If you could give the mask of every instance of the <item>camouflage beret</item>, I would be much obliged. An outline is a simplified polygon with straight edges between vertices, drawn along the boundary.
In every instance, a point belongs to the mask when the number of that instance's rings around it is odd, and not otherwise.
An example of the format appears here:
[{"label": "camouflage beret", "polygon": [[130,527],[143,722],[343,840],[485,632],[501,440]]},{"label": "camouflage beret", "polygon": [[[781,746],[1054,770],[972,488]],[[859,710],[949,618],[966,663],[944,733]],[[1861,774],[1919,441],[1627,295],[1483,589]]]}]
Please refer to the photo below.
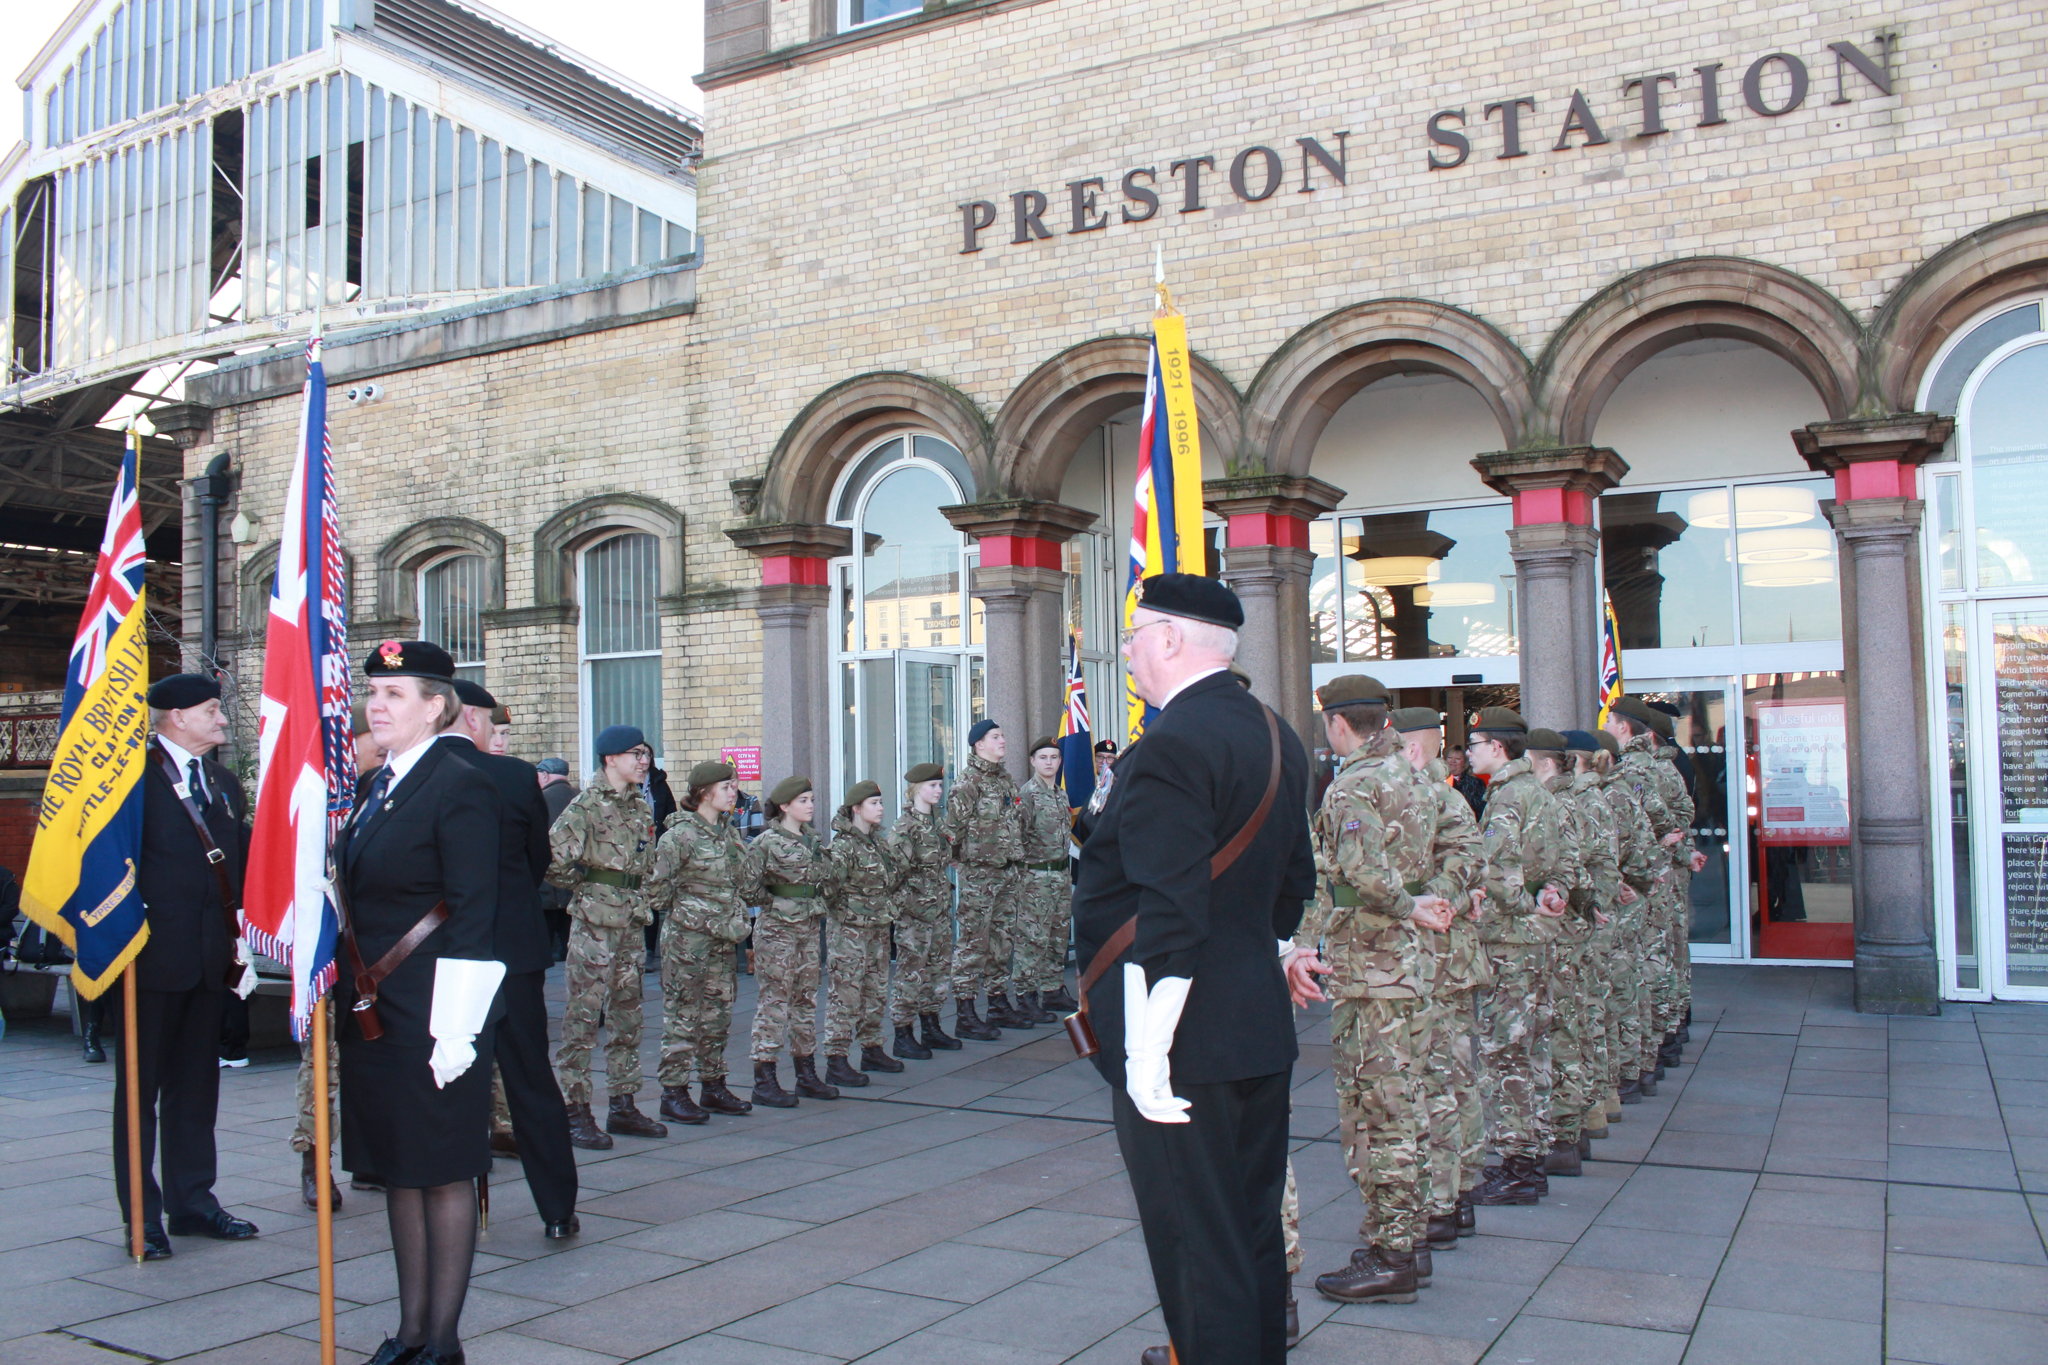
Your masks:
[{"label": "camouflage beret", "polygon": [[687,777],[687,786],[693,789],[714,785],[720,782],[733,779],[736,773],[734,766],[724,762],[707,760],[695,764],[690,770]]},{"label": "camouflage beret", "polygon": [[905,782],[914,786],[930,781],[942,779],[946,773],[943,765],[931,761],[913,766],[904,775]]},{"label": "camouflage beret", "polygon": [[1486,707],[1473,716],[1469,728],[1473,733],[1489,732],[1518,735],[1527,733],[1528,728],[1521,714],[1512,708],[1502,707]]},{"label": "camouflage beret", "polygon": [[1320,708],[1326,712],[1348,706],[1372,703],[1387,705],[1392,698],[1388,690],[1379,680],[1368,675],[1354,674],[1336,677],[1318,689],[1316,695]]},{"label": "camouflage beret", "polygon": [[1439,712],[1429,707],[1404,707],[1391,712],[1390,722],[1396,730],[1404,733],[1442,728],[1443,718]]},{"label": "camouflage beret", "polygon": [[1537,728],[1528,732],[1525,741],[1525,749],[1532,752],[1563,753],[1568,750],[1568,743],[1562,734],[1554,730],[1545,728]]},{"label": "camouflage beret", "polygon": [[881,787],[871,779],[865,779],[856,782],[847,789],[843,804],[849,808],[856,807],[864,801],[881,795]]},{"label": "camouflage beret", "polygon": [[784,779],[773,788],[769,795],[768,800],[777,807],[785,807],[804,793],[812,791],[814,786],[809,778],[801,776],[791,776]]}]

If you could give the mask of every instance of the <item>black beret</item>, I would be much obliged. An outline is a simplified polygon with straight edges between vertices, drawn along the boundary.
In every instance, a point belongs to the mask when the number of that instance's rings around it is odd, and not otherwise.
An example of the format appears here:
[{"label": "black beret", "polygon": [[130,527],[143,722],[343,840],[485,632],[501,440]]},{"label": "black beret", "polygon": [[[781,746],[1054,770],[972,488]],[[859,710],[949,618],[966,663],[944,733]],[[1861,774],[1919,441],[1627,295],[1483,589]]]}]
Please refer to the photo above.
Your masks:
[{"label": "black beret", "polygon": [[1519,735],[1527,733],[1527,725],[1519,712],[1509,707],[1488,707],[1482,709],[1472,718],[1469,728],[1474,733],[1490,732],[1504,734]]},{"label": "black beret", "polygon": [[992,719],[985,718],[973,725],[968,734],[968,740],[970,747],[976,745],[992,731],[1000,728],[999,724]]},{"label": "black beret", "polygon": [[881,788],[875,781],[864,779],[853,784],[846,792],[843,804],[849,808],[859,805],[863,801],[881,796]]},{"label": "black beret", "polygon": [[913,786],[934,780],[942,779],[946,773],[943,765],[931,761],[913,766],[904,775],[905,782]]},{"label": "black beret", "polygon": [[457,677],[454,681],[454,687],[461,705],[483,709],[496,709],[499,705],[497,699],[480,684],[465,678]]},{"label": "black beret", "polygon": [[1199,621],[1236,630],[1244,625],[1243,607],[1236,594],[1219,580],[1188,573],[1168,573],[1150,576],[1142,580],[1138,605],[1161,614]]},{"label": "black beret", "polygon": [[1643,729],[1656,730],[1659,713],[1639,696],[1625,695],[1611,704],[1610,712],[1623,716]]},{"label": "black beret", "polygon": [[1598,751],[1600,747],[1591,732],[1579,729],[1572,729],[1562,732],[1568,751],[1590,753]]},{"label": "black beret", "polygon": [[148,706],[160,710],[179,710],[198,706],[210,700],[219,700],[222,691],[217,680],[199,674],[181,673],[160,679],[147,690],[146,699]]},{"label": "black beret", "polygon": [[786,807],[793,801],[805,793],[813,790],[813,784],[809,778],[800,776],[791,776],[784,779],[769,793],[768,801],[778,807]]},{"label": "black beret", "polygon": [[594,754],[600,760],[610,756],[624,754],[643,745],[650,747],[642,730],[638,727],[627,725],[610,725],[600,732],[594,742]]},{"label": "black beret", "polygon": [[1432,707],[1401,707],[1390,714],[1390,722],[1396,730],[1405,733],[1442,728],[1443,721],[1440,713]]},{"label": "black beret", "polygon": [[736,770],[732,764],[716,761],[702,761],[691,767],[687,777],[687,786],[692,789],[713,785],[734,778]]},{"label": "black beret", "polygon": [[1033,741],[1027,752],[1027,756],[1034,756],[1040,751],[1046,749],[1058,750],[1059,746],[1057,741],[1051,736],[1046,736]]},{"label": "black beret", "polygon": [[1525,741],[1525,749],[1529,751],[1555,753],[1565,753],[1569,746],[1563,735],[1554,730],[1546,728],[1539,728],[1528,731]]},{"label": "black beret", "polygon": [[1097,742],[1093,747],[1093,753],[1115,755],[1118,751],[1118,747],[1114,740],[1104,739]]},{"label": "black beret", "polygon": [[1337,677],[1316,690],[1319,707],[1326,712],[1342,707],[1369,703],[1388,704],[1392,698],[1388,690],[1379,680],[1368,675],[1354,674]]},{"label": "black beret", "polygon": [[387,640],[378,645],[364,660],[365,677],[416,677],[451,682],[455,680],[455,664],[448,652],[438,645],[428,641],[409,641]]}]

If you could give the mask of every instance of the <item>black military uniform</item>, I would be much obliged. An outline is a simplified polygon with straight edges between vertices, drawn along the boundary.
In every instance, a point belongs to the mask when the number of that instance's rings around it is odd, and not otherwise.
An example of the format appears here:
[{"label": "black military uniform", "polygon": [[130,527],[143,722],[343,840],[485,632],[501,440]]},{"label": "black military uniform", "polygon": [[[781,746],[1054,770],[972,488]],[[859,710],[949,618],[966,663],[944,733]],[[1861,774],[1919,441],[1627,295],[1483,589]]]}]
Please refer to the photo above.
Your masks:
[{"label": "black military uniform", "polygon": [[[1102,1047],[1095,1064],[1112,1086],[1116,1130],[1135,1194],[1168,1329],[1183,1365],[1276,1365],[1284,1358],[1286,1274],[1281,1223],[1291,1068],[1297,1054],[1294,1020],[1277,947],[1293,933],[1314,887],[1314,862],[1306,816],[1309,760],[1291,728],[1277,722],[1281,776],[1272,789],[1273,740],[1265,709],[1222,670],[1185,684],[1117,763],[1114,787],[1083,850],[1074,903],[1079,961],[1089,964],[1122,924],[1135,917],[1135,941],[1121,962],[1141,966],[1148,989],[1173,976],[1190,979],[1169,1052],[1171,1093],[1188,1101],[1185,1123],[1152,1121],[1139,1112],[1127,1090],[1124,969],[1106,971],[1088,993],[1090,1016]],[[1141,604],[1152,611],[1237,628],[1244,618],[1236,597],[1218,582],[1184,574],[1146,579]],[[1221,876],[1212,878],[1212,860],[1254,820],[1270,787],[1275,797],[1255,834]]]},{"label": "black military uniform", "polygon": [[[142,850],[136,873],[150,937],[135,961],[145,1237],[148,1260],[171,1255],[165,1232],[239,1239],[256,1235],[255,1225],[227,1215],[212,1192],[216,1174],[215,1128],[219,1086],[218,1049],[237,937],[236,916],[247,856],[246,800],[239,780],[221,763],[167,744],[160,728],[151,738],[143,779]],[[153,712],[198,710],[220,699],[217,681],[182,673],[157,682],[146,695]],[[115,1176],[124,1218],[129,1205],[127,1150],[128,1092],[117,1083],[113,1119]],[[208,837],[203,842],[184,800],[188,796],[204,821]],[[156,1148],[162,1148],[161,1185],[153,1168]],[[208,855],[208,842],[220,853],[219,875]]]}]

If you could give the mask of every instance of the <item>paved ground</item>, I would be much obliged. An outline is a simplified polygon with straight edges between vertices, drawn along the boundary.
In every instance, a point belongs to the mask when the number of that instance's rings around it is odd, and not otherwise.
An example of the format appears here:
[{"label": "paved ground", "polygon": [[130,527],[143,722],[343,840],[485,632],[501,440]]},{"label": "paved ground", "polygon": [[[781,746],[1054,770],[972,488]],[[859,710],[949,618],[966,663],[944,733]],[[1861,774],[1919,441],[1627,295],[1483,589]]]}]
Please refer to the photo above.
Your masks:
[{"label": "paved ground", "polygon": [[[1704,1365],[2048,1362],[2048,1007],[1954,1006],[1940,1019],[1887,1020],[1850,1011],[1846,971],[1704,967],[1689,1062],[1595,1149],[1599,1160],[1537,1208],[1482,1211],[1481,1235],[1444,1257],[1418,1305],[1335,1308],[1302,1289],[1307,1334],[1293,1361],[1434,1365],[1635,1362]],[[727,1120],[586,1157],[581,1242],[544,1244],[514,1166],[502,1162],[464,1327],[477,1365],[638,1361],[784,1365],[843,1360],[1031,1365],[1069,1360],[1129,1365],[1163,1335],[1100,1084],[1051,1029],[921,1063],[846,1100]],[[57,1024],[12,1029],[0,1044],[0,1362],[314,1361],[313,1239],[288,1149],[293,1059],[280,1054],[223,1077],[220,1197],[265,1229],[251,1244],[178,1241],[175,1260],[137,1268],[124,1259],[106,1152],[112,1067],[86,1067]],[[1294,1115],[1312,1275],[1347,1256],[1357,1215],[1334,1145],[1325,1017],[1307,1018]],[[342,1359],[372,1348],[397,1317],[380,1198],[350,1194],[337,1230]]]}]

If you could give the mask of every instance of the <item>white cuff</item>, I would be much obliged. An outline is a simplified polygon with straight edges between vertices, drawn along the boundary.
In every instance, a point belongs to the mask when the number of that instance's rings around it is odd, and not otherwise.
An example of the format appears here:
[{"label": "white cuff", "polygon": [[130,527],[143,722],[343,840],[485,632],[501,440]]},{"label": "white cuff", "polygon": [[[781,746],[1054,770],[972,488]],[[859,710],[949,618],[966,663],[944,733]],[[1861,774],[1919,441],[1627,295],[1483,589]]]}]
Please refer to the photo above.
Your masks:
[{"label": "white cuff", "polygon": [[437,961],[429,1025],[435,1044],[430,1062],[437,1087],[444,1087],[464,1073],[475,1062],[474,1038],[481,1029],[506,972],[503,962],[444,958]]}]

